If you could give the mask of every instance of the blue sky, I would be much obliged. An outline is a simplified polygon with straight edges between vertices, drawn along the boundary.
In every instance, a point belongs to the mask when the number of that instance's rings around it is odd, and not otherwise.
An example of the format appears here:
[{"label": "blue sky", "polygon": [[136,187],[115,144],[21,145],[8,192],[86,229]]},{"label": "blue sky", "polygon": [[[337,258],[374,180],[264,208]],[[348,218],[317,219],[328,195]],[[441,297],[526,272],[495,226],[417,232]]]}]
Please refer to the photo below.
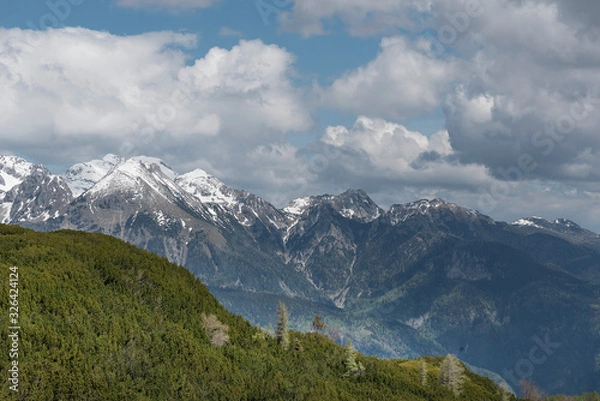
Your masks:
[{"label": "blue sky", "polygon": [[[332,0],[326,3],[315,0],[100,0],[3,2],[0,17],[0,80],[4,89],[0,97],[0,151],[45,164],[58,174],[73,163],[98,158],[109,152],[127,156],[142,154],[161,157],[181,173],[201,167],[229,184],[253,191],[281,207],[295,196],[341,192],[350,187],[364,189],[383,206],[422,198],[441,197],[507,221],[530,215],[572,218],[600,232],[600,139],[598,135],[600,102],[600,6],[589,1],[545,0],[458,0],[385,0]],[[270,15],[261,15],[256,4],[262,4]]]}]

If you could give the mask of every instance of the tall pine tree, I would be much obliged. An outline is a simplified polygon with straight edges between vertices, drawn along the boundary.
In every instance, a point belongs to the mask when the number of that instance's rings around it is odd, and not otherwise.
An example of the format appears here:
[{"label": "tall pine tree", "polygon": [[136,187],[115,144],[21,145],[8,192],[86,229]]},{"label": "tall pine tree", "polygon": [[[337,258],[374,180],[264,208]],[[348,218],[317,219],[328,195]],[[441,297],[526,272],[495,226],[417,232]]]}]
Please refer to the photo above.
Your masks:
[{"label": "tall pine tree", "polygon": [[346,376],[358,376],[362,375],[365,369],[361,362],[356,361],[357,352],[353,346],[352,341],[348,339],[345,347],[346,355],[345,363],[347,370]]},{"label": "tall pine tree", "polygon": [[316,314],[312,322],[312,326],[314,330],[318,333],[320,333],[326,329],[326,326],[320,315],[321,314]]}]

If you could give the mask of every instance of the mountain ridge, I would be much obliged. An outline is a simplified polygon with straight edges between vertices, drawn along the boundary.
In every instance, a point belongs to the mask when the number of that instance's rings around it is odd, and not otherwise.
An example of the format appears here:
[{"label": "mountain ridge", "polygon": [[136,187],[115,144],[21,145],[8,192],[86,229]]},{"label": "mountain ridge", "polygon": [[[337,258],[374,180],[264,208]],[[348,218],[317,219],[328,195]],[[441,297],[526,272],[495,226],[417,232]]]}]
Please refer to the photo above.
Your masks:
[{"label": "mountain ridge", "polygon": [[[31,174],[26,167],[32,168],[36,166],[45,170],[45,174],[61,178],[70,189],[74,200],[92,188],[119,166],[136,161],[143,163],[148,167],[157,167],[186,192],[196,197],[203,203],[228,205],[231,210],[240,203],[239,198],[255,197],[259,202],[270,206],[282,214],[293,215],[300,215],[317,205],[327,203],[333,206],[344,217],[369,222],[387,214],[394,225],[416,215],[427,215],[427,211],[430,207],[435,209],[442,206],[467,214],[477,215],[493,221],[489,216],[482,215],[479,211],[462,207],[439,198],[417,200],[401,204],[393,204],[386,210],[377,205],[362,189],[349,189],[338,195],[314,195],[290,200],[287,206],[276,208],[266,200],[248,192],[230,187],[214,176],[202,169],[198,168],[187,173],[179,174],[174,171],[159,158],[140,156],[125,158],[108,153],[101,159],[78,163],[67,169],[63,175],[53,174],[43,166],[30,163],[18,156],[0,156],[0,194],[5,193],[21,182],[16,180],[3,185],[7,173],[11,168],[5,160],[12,160],[21,166],[19,175],[23,177]],[[563,218],[558,218],[553,221],[533,216],[518,219],[511,225],[536,227],[535,221],[543,221],[545,226],[560,225],[599,235],[583,228],[576,223]],[[372,210],[362,212],[349,207],[356,200]],[[239,219],[247,224],[249,220]],[[543,225],[536,228],[545,228]]]}]

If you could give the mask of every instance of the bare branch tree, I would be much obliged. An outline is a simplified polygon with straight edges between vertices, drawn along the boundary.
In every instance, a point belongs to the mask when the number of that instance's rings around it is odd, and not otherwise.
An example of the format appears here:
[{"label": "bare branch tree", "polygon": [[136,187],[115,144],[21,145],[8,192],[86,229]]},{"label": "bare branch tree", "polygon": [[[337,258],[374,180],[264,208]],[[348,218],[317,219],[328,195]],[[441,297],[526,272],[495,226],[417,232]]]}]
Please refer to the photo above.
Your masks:
[{"label": "bare branch tree", "polygon": [[283,302],[279,302],[277,309],[277,326],[276,337],[277,341],[286,351],[289,347],[289,334],[288,323],[289,315],[286,307]]},{"label": "bare branch tree", "polygon": [[541,389],[532,381],[523,379],[520,383],[521,388],[522,398],[532,401],[541,401],[545,399],[545,395]]},{"label": "bare branch tree", "polygon": [[208,337],[211,343],[212,344],[219,347],[224,345],[229,342],[228,326],[218,320],[216,316],[213,314],[207,316],[203,312],[202,317],[203,326]]},{"label": "bare branch tree", "polygon": [[452,354],[448,354],[444,359],[440,367],[440,378],[442,385],[453,391],[454,394],[458,396],[461,392],[463,383],[465,379],[464,368],[462,364],[458,358]]}]

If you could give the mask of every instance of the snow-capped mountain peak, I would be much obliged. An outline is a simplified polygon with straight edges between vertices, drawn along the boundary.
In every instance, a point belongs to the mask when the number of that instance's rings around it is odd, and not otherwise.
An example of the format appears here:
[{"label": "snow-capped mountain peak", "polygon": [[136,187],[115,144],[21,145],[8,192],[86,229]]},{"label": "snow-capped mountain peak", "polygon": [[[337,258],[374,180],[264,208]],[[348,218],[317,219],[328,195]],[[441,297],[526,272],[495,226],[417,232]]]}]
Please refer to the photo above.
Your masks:
[{"label": "snow-capped mountain peak", "polygon": [[135,156],[128,160],[140,162],[145,166],[150,169],[158,168],[162,173],[170,179],[173,180],[179,175],[175,171],[162,160],[158,158],[145,156]]},{"label": "snow-capped mountain peak", "polygon": [[35,167],[33,164],[17,156],[0,156],[0,192],[6,192],[23,182],[26,177],[29,176]]},{"label": "snow-capped mountain peak", "polygon": [[138,156],[127,159],[112,154],[108,154],[102,158],[82,163],[78,163],[69,168],[65,175],[65,179],[75,197],[79,196],[91,188],[118,167],[128,162],[145,166],[145,169],[150,170],[156,169],[161,171],[167,177],[172,180],[177,176],[176,172],[160,159],[152,157],[142,156]]},{"label": "snow-capped mountain peak", "polygon": [[50,219],[58,216],[60,212],[72,199],[72,194],[63,178],[52,174],[44,166],[31,164],[22,159],[13,157],[1,157],[0,176],[6,190],[0,191],[0,223],[18,222],[20,224],[42,224]]},{"label": "snow-capped mountain peak", "polygon": [[98,159],[87,162],[75,164],[67,170],[64,177],[72,192],[74,197],[77,197],[86,191],[105,176],[116,166],[122,163],[124,159],[118,156],[112,154],[108,154],[101,159]]},{"label": "snow-capped mountain peak", "polygon": [[163,162],[159,159],[142,157],[133,157],[123,162],[116,166],[106,175],[92,186],[86,193],[92,194],[130,191],[137,194],[141,189],[144,184],[160,194],[164,194],[166,188],[175,193],[182,192],[174,183],[172,177],[176,176],[175,172]]},{"label": "snow-capped mountain peak", "polygon": [[11,213],[15,196],[13,192],[20,185],[35,171],[35,165],[17,156],[0,156],[0,223],[8,223],[11,219]]},{"label": "snow-capped mountain peak", "polygon": [[346,218],[367,222],[377,219],[383,212],[376,203],[372,201],[364,191],[360,190],[351,190],[351,189],[337,196],[327,195],[297,198],[292,201],[282,210],[291,215],[300,216],[314,207],[325,204],[330,206],[340,215]]},{"label": "snow-capped mountain peak", "polygon": [[481,214],[477,211],[462,207],[439,198],[433,199],[423,199],[405,204],[398,204],[392,205],[388,213],[389,218],[392,225],[397,225],[412,219],[424,219],[432,222],[439,221],[442,215],[447,217],[445,218],[457,221],[476,221],[492,223],[492,219]]},{"label": "snow-capped mountain peak", "polygon": [[337,212],[345,218],[357,220],[364,222],[370,222],[378,218],[384,211],[362,190],[356,190],[350,189],[345,192],[326,201],[331,204]]}]

